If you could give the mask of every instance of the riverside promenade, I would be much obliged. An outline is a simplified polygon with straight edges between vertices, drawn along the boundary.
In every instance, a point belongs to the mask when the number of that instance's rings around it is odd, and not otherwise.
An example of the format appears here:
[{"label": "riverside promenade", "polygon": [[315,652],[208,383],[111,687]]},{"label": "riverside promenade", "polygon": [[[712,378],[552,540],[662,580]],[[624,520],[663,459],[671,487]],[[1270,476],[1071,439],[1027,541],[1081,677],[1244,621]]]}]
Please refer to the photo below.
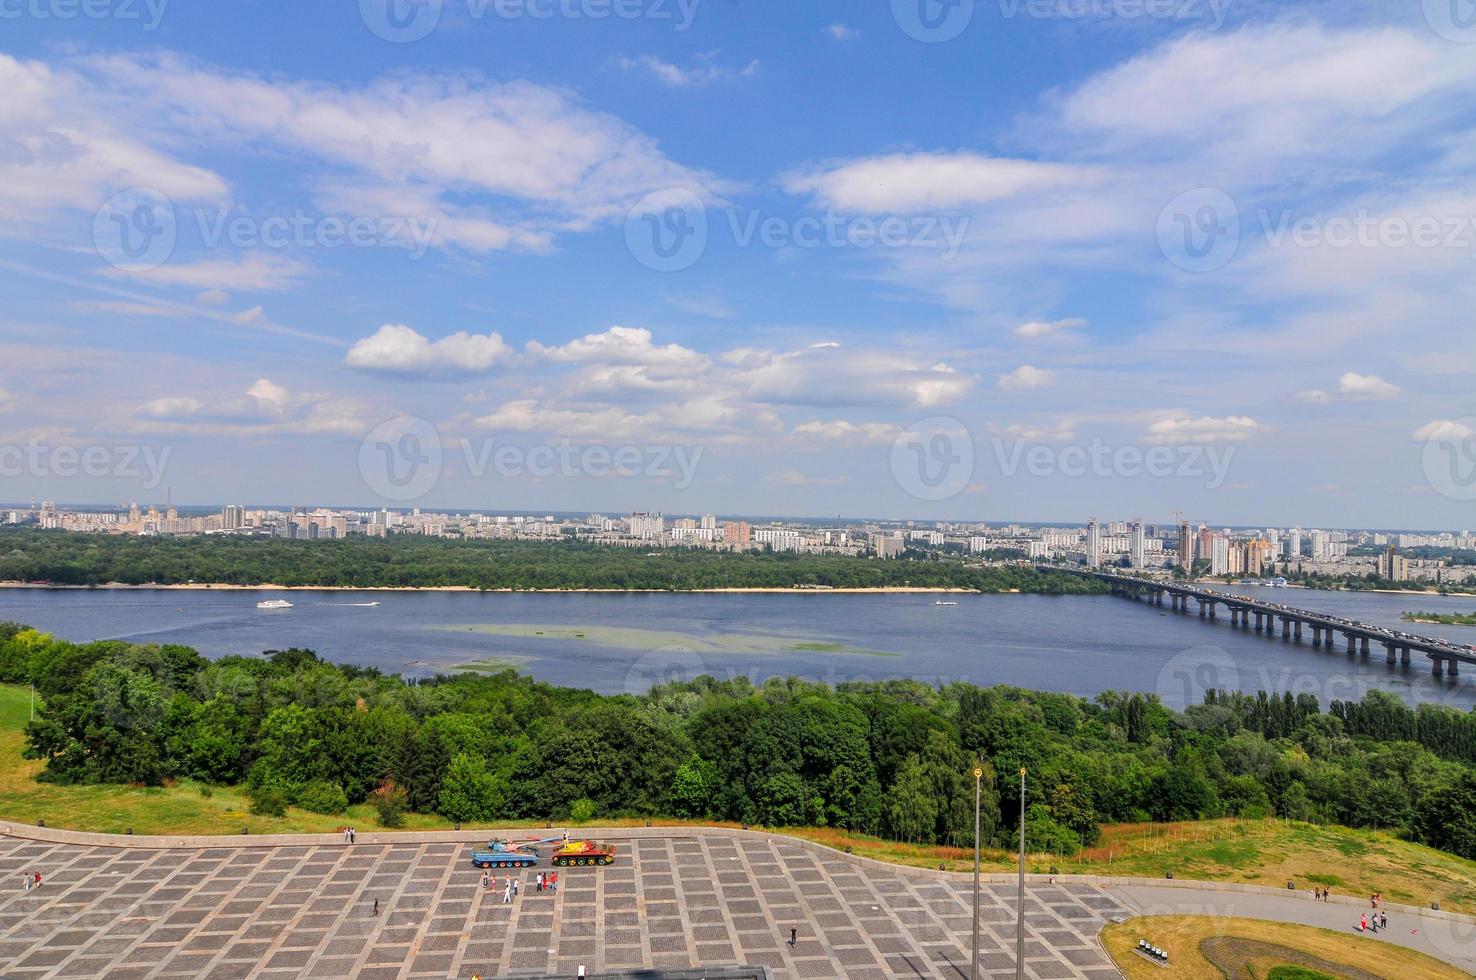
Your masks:
[{"label": "riverside promenade", "polygon": [[[971,877],[890,866],[778,835],[713,828],[583,830],[580,834],[616,843],[620,853],[611,867],[561,869],[558,893],[533,891],[533,872],[522,871],[520,897],[504,905],[501,890],[483,892],[468,850],[490,832],[360,833],[352,846],[333,835],[246,837],[114,837],[0,823],[0,975],[9,978],[97,977],[132,978],[356,977],[371,980],[417,977],[569,976],[583,963],[591,976],[650,968],[675,971],[728,966],[764,967],[776,978],[960,977],[968,975]],[[1346,928],[1358,919],[1353,903],[1314,904],[1301,893],[1138,880],[1032,877],[1027,894],[1026,975],[1044,980],[1106,980],[1120,976],[1097,942],[1105,923],[1144,912],[1237,915]],[[1476,972],[1476,927],[1469,918],[1391,909],[1390,939]],[[1014,975],[1014,880],[991,876],[983,891],[983,961],[985,976]],[[41,888],[22,891],[23,873],[42,872]]]}]

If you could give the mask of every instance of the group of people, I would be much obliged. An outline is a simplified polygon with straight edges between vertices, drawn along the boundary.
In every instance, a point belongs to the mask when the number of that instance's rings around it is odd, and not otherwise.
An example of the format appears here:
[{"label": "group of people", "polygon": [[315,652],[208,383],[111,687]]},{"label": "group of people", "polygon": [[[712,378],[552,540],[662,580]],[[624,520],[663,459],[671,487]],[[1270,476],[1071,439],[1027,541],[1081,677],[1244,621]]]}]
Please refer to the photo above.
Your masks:
[{"label": "group of people", "polygon": [[345,843],[354,844],[356,837],[356,830],[352,827],[345,827],[343,830],[343,839]]},{"label": "group of people", "polygon": [[22,873],[23,887],[23,892],[27,893],[34,887],[39,887],[42,883],[42,875],[39,871],[32,873]]},{"label": "group of people", "polygon": [[1329,900],[1330,890],[1324,887],[1314,887],[1314,900],[1317,901],[1326,902]]},{"label": "group of people", "polygon": [[[539,872],[534,880],[537,892],[550,891],[556,892],[558,887],[558,872]],[[516,876],[510,874],[503,885],[503,893],[502,904],[509,904],[518,897],[520,889],[520,879]],[[484,872],[481,879],[481,886],[484,892],[495,892],[498,884],[497,877]]]},{"label": "group of people", "polygon": [[1377,933],[1382,929],[1388,929],[1388,922],[1387,911],[1376,911],[1371,914],[1365,913],[1361,916],[1360,931]]}]

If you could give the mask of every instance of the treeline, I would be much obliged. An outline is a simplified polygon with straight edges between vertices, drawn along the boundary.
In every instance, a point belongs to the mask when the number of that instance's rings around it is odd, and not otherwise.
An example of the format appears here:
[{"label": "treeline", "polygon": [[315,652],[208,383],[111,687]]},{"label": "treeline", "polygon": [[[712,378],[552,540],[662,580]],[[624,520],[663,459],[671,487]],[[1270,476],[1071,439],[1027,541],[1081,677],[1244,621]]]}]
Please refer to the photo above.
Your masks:
[{"label": "treeline", "polygon": [[1321,712],[1314,698],[1212,693],[1204,704],[1176,714],[1148,695],[1108,693],[1089,701],[1062,694],[956,684],[939,689],[909,681],[828,686],[794,680],[765,683],[705,679],[657,687],[644,696],[609,696],[541,684],[511,672],[411,682],[364,668],[328,664],[303,649],[208,661],[189,648],[108,641],[73,645],[12,623],[0,625],[0,680],[35,683],[42,709],[26,731],[29,756],[47,761],[42,778],[61,783],[157,783],[181,777],[213,784],[246,784],[259,812],[278,813],[289,803],[328,814],[370,800],[386,825],[397,825],[407,808],[463,821],[659,816],[857,829],[905,841],[966,844],[972,840],[973,765],[983,762],[983,836],[1004,843],[1017,827],[1019,768],[1028,769],[1027,830],[1033,848],[1066,854],[1097,840],[1102,822],[1268,816],[1402,829],[1414,839],[1476,858],[1476,725],[1472,715],[1428,705],[1414,711],[1383,692]]},{"label": "treeline", "polygon": [[1040,573],[1027,566],[986,567],[957,560],[892,560],[766,552],[730,553],[691,548],[644,549],[561,541],[468,540],[408,535],[309,541],[217,535],[184,538],[111,535],[29,529],[0,530],[0,581],[41,582],[65,585],[217,583],[221,584],[350,587],[465,587],[487,589],[594,589],[673,590],[814,586],[838,588],[914,586],[995,592],[1013,590],[1052,594],[1081,594],[1105,591],[1101,583],[1056,573]]}]

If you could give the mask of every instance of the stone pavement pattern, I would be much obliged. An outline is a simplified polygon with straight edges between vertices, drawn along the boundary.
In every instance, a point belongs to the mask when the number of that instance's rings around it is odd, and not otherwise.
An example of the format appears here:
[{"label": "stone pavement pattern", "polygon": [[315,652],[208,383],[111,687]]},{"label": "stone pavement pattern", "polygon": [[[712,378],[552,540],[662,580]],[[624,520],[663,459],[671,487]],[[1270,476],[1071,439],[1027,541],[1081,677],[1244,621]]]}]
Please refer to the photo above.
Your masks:
[{"label": "stone pavement pattern", "polygon": [[[501,904],[501,890],[484,893],[465,844],[431,843],[118,849],[0,837],[0,974],[14,979],[43,977],[364,978],[572,975],[581,961],[592,972],[646,967],[679,968],[743,963],[770,966],[777,978],[967,977],[972,883],[868,866],[778,840],[675,836],[622,842],[615,866],[561,870],[557,894],[531,891],[532,872],[521,873],[522,894],[512,905]],[[1102,924],[1131,910],[1095,884],[1033,886],[1027,896],[1026,974],[1039,980],[1115,980],[1120,976],[1096,943]],[[1014,975],[1014,887],[984,886],[982,959],[986,975]],[[44,885],[26,895],[19,886],[23,872],[42,871]],[[786,944],[790,926],[799,930],[797,947]]]}]

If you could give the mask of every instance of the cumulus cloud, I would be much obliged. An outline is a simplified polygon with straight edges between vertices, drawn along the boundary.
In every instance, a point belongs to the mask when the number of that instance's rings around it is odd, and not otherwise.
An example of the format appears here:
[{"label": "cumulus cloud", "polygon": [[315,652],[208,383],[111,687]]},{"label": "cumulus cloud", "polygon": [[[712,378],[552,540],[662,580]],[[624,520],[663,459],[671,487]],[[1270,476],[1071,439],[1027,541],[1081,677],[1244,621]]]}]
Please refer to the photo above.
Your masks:
[{"label": "cumulus cloud", "polygon": [[707,358],[694,350],[677,344],[655,345],[649,329],[612,326],[604,332],[593,334],[556,346],[548,346],[532,340],[525,347],[530,356],[556,362],[577,363],[592,363],[699,368],[707,364]]},{"label": "cumulus cloud", "polygon": [[1016,327],[1013,332],[1016,336],[1027,339],[1035,339],[1085,327],[1088,322],[1083,318],[1067,318],[1051,321],[1031,321]]},{"label": "cumulus cloud", "polygon": [[1354,398],[1385,399],[1396,397],[1400,393],[1400,388],[1376,376],[1347,372],[1340,377],[1338,388],[1340,394]]},{"label": "cumulus cloud", "polygon": [[791,434],[802,439],[842,443],[867,444],[892,443],[903,430],[899,425],[879,422],[869,422],[855,423],[842,419],[826,421],[812,419],[794,426]]},{"label": "cumulus cloud", "polygon": [[498,333],[476,334],[461,331],[433,342],[411,327],[399,324],[384,324],[373,334],[356,342],[345,356],[345,365],[361,370],[411,376],[472,375],[485,373],[511,355],[511,349]]},{"label": "cumulus cloud", "polygon": [[1028,365],[1023,365],[1013,371],[1000,376],[998,380],[998,385],[1001,389],[1010,390],[1025,390],[1043,387],[1054,381],[1055,377],[1053,372]]},{"label": "cumulus cloud", "polygon": [[134,411],[135,427],[145,431],[232,435],[318,434],[361,434],[365,427],[362,406],[352,401],[335,399],[325,393],[293,392],[270,379],[262,378],[253,383],[240,395],[212,398],[184,395],[165,396],[142,404]]},{"label": "cumulus cloud", "polygon": [[1150,424],[1143,441],[1159,444],[1176,444],[1238,442],[1264,430],[1264,426],[1252,418],[1241,416],[1230,416],[1219,418],[1204,416],[1197,418],[1186,416],[1178,416],[1158,420]]},{"label": "cumulus cloud", "polygon": [[1476,437],[1476,432],[1464,421],[1458,420],[1436,419],[1416,429],[1412,436],[1415,441],[1459,442]]},{"label": "cumulus cloud", "polygon": [[833,343],[825,343],[790,352],[739,350],[727,352],[725,360],[736,367],[735,378],[744,384],[745,397],[756,401],[786,405],[884,405],[912,408],[931,408],[953,403],[974,386],[975,379],[942,362],[930,364],[894,352],[875,350],[850,350]]},{"label": "cumulus cloud", "polygon": [[808,172],[789,174],[782,182],[790,193],[813,195],[821,204],[841,210],[869,213],[913,213],[928,209],[950,209],[993,202],[1027,192],[1078,185],[1094,179],[1095,169],[1077,165],[992,157],[966,150],[949,153],[916,153],[894,154],[841,162]]},{"label": "cumulus cloud", "polygon": [[752,77],[758,70],[759,62],[754,60],[739,68],[727,68],[716,63],[714,54],[700,56],[699,64],[685,68],[673,64],[651,55],[645,55],[634,58],[622,58],[619,63],[623,69],[644,71],[668,86],[674,88],[696,87],[727,79]]}]

